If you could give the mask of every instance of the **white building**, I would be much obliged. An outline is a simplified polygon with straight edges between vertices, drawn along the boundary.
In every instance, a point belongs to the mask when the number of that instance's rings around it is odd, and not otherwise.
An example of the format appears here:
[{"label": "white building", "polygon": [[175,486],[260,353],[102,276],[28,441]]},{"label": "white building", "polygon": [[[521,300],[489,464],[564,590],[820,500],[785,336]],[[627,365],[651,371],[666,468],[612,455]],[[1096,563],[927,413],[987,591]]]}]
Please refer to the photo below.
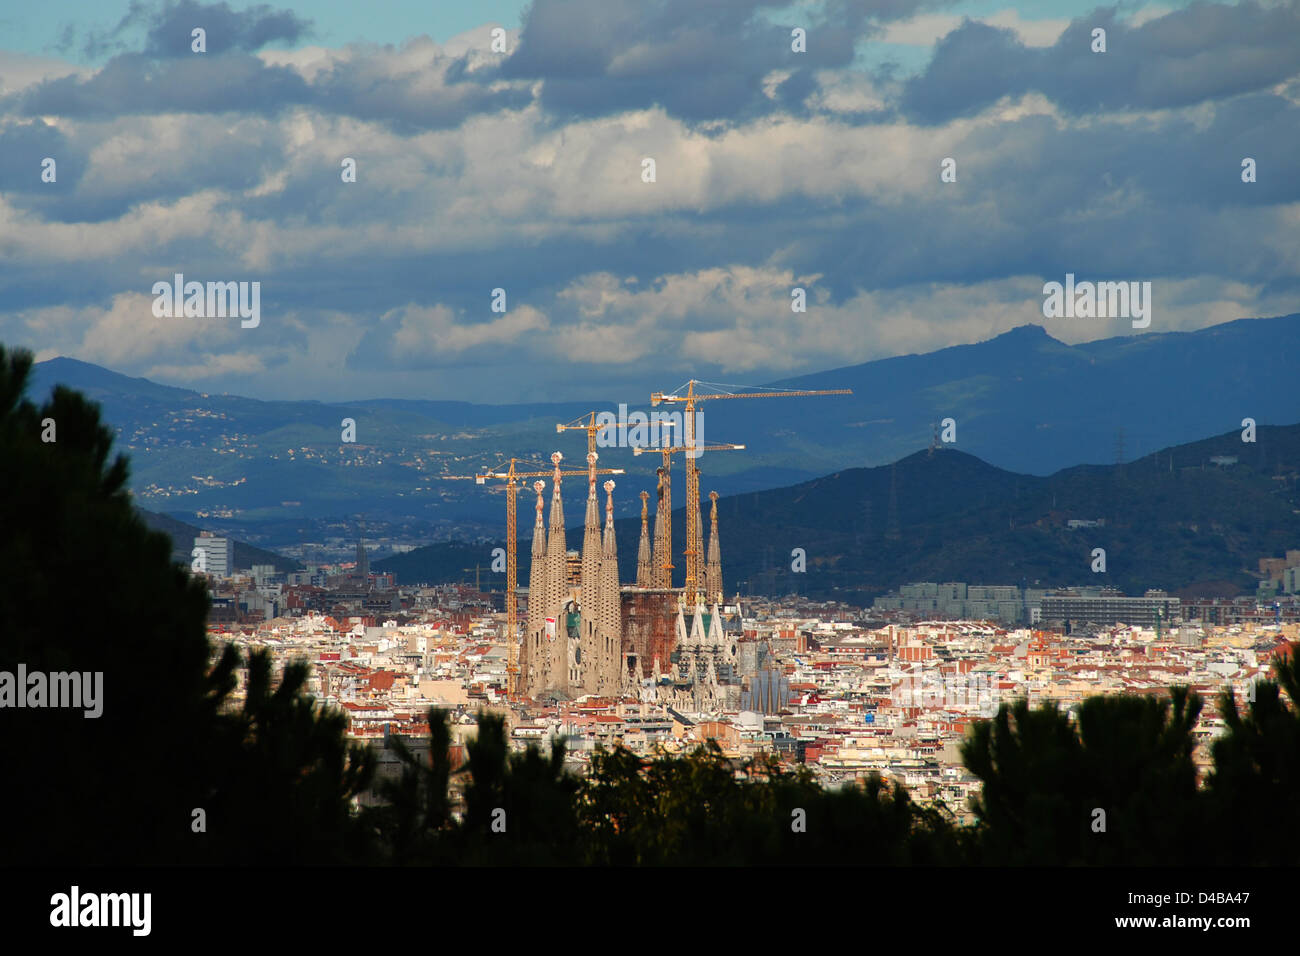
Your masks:
[{"label": "white building", "polygon": [[234,570],[233,551],[233,542],[228,538],[212,536],[208,533],[204,533],[194,539],[194,548],[192,556],[198,564],[192,566],[197,572],[209,574],[218,577],[229,577]]}]

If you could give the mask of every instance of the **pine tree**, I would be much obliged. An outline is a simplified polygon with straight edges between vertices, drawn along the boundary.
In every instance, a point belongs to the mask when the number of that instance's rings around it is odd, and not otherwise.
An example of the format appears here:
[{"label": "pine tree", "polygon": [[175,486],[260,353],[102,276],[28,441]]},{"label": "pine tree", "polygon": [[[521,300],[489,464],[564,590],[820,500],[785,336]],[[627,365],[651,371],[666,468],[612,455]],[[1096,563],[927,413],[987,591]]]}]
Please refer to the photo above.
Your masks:
[{"label": "pine tree", "polygon": [[[7,821],[0,862],[51,865],[274,860],[286,863],[365,857],[365,842],[348,810],[349,799],[368,783],[370,763],[363,751],[345,746],[341,716],[319,713],[301,691],[306,671],[288,667],[278,689],[272,693],[269,661],[250,660],[250,695],[242,711],[231,713],[227,704],[241,657],[228,648],[214,666],[205,624],[210,602],[204,584],[172,561],[169,538],[146,528],[126,491],[126,458],[111,455],[114,433],[100,422],[98,406],[62,386],[39,406],[23,397],[33,361],[28,353],[0,349],[0,671],[102,673],[102,716],[88,719],[82,709],[5,709],[0,712],[0,761],[10,780],[0,791],[0,819]],[[41,440],[52,418],[55,441]]]}]

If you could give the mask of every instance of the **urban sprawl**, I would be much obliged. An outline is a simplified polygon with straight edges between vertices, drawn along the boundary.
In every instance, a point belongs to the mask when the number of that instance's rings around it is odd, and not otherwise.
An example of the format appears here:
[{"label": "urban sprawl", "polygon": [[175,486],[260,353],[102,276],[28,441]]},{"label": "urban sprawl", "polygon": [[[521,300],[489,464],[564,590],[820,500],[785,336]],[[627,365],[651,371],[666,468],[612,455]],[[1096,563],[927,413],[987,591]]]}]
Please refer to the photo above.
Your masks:
[{"label": "urban sprawl", "polygon": [[[538,491],[530,581],[507,609],[502,594],[467,584],[408,585],[369,570],[365,544],[358,540],[356,561],[281,574],[268,565],[236,572],[231,541],[206,534],[195,540],[214,596],[209,628],[213,639],[269,652],[278,669],[293,659],[310,663],[309,690],[320,704],[346,712],[351,737],[374,744],[382,777],[399,772],[393,737],[427,749],[429,708],[444,708],[453,714],[454,752],[475,732],[480,711],[503,715],[513,747],[520,749],[563,737],[570,766],[581,773],[596,748],[622,746],[638,754],[683,753],[711,739],[737,764],[765,752],[791,768],[802,763],[827,787],[861,781],[872,772],[906,785],[915,800],[945,807],[958,822],[969,822],[968,798],[980,783],[961,765],[960,746],[970,725],[995,714],[1000,703],[1022,698],[1071,710],[1089,696],[1111,694],[1167,695],[1171,685],[1187,685],[1207,700],[1195,732],[1199,766],[1209,766],[1209,745],[1224,727],[1214,702],[1228,688],[1243,705],[1278,656],[1300,637],[1300,550],[1259,560],[1260,589],[1254,597],[1181,599],[1157,590],[1132,598],[1109,588],[1033,589],[953,583],[908,584],[865,608],[801,598],[723,598],[716,508],[701,584],[688,602],[685,588],[665,587],[660,526],[651,536],[643,500],[642,538],[636,584],[620,585],[610,520],[602,531],[591,455],[584,550],[567,549],[557,461],[547,530],[542,489]],[[514,656],[506,639],[508,610],[519,615]]]}]

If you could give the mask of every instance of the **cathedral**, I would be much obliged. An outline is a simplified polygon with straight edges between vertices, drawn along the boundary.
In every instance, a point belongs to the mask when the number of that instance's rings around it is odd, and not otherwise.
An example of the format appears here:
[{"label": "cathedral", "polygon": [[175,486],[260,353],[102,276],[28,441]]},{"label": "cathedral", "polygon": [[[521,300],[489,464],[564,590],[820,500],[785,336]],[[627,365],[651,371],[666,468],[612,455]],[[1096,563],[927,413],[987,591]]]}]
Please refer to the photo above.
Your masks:
[{"label": "cathedral", "polygon": [[642,494],[642,521],[636,585],[623,586],[620,582],[613,513],[613,481],[604,482],[604,524],[602,533],[594,451],[588,454],[588,483],[582,547],[578,561],[573,561],[567,547],[562,491],[561,454],[552,455],[554,471],[548,522],[544,521],[545,483],[537,480],[527,617],[520,658],[522,692],[529,697],[573,699],[586,695],[648,697],[698,710],[725,707],[740,689],[731,687],[736,668],[736,636],[725,633],[720,608],[723,599],[716,493],[713,502],[702,603],[688,608],[682,591],[671,588],[671,560],[657,531],[668,518],[662,473],[654,546],[649,535],[646,494]]}]

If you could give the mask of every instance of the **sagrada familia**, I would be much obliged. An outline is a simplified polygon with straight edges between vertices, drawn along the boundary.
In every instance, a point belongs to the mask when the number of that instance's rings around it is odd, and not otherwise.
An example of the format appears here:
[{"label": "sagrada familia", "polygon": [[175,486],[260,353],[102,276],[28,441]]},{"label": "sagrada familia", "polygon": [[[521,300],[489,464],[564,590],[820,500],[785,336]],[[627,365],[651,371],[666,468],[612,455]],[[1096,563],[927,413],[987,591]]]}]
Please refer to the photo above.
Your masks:
[{"label": "sagrada familia", "polygon": [[555,467],[548,528],[543,519],[545,482],[535,481],[536,511],[532,545],[527,618],[520,657],[520,689],[528,697],[573,699],[586,695],[614,696],[629,695],[705,710],[724,704],[731,685],[738,695],[736,633],[724,626],[721,562],[715,492],[702,595],[691,607],[683,590],[671,588],[671,562],[662,523],[671,520],[665,501],[665,475],[660,468],[659,506],[653,544],[649,531],[646,493],[642,493],[642,516],[636,585],[621,586],[613,517],[613,480],[604,482],[604,525],[602,534],[594,452],[588,454],[588,483],[582,549],[577,560],[567,549],[559,452],[551,457]]}]

